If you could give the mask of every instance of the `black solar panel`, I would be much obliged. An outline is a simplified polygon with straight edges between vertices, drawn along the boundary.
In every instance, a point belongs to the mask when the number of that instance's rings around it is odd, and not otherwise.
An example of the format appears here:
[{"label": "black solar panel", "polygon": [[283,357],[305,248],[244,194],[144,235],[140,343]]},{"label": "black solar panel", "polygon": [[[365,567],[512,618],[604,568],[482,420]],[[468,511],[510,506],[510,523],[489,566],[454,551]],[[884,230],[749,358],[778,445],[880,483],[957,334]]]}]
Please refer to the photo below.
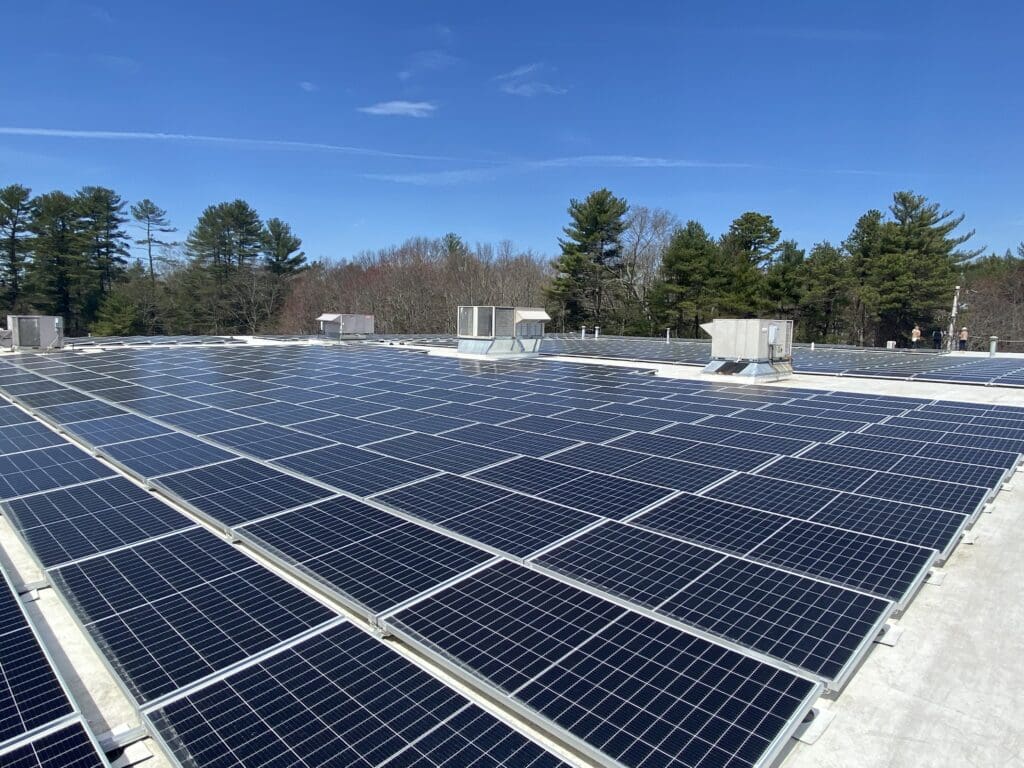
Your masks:
[{"label": "black solar panel", "polygon": [[105,655],[139,703],[151,701],[335,617],[331,611],[231,546],[204,530],[191,530],[51,571],[52,582],[63,593]]},{"label": "black solar panel", "polygon": [[650,485],[632,480],[596,473],[590,473],[537,494],[546,500],[573,507],[592,514],[615,519],[621,519],[648,507],[672,495],[672,489]]},{"label": "black solar panel", "polygon": [[742,554],[748,551],[785,525],[787,518],[704,497],[683,494],[636,518],[635,524],[656,531],[684,538],[699,543]]},{"label": "black solar panel", "polygon": [[39,727],[72,713],[72,707],[38,642],[5,578],[0,575],[0,744],[16,739]]},{"label": "black solar panel", "polygon": [[48,567],[192,526],[186,517],[124,478],[115,477],[12,500],[6,503],[6,510],[14,526],[28,543],[42,565]]},{"label": "black solar panel", "polygon": [[[558,768],[560,761],[363,632],[343,623],[148,715],[181,764],[241,768],[256,765],[337,765],[371,768],[378,766],[466,766],[522,768]],[[235,739],[238,733],[259,734],[259,738]]]},{"label": "black solar panel", "polygon": [[107,761],[101,758],[81,723],[75,723],[56,731],[39,737],[10,751],[0,757],[4,768],[106,768]]},{"label": "black solar panel", "polygon": [[771,746],[808,705],[815,687],[808,681],[622,609],[548,577],[503,562],[446,589],[391,618],[387,625],[453,660],[591,748],[624,765],[754,765],[764,759]]},{"label": "black solar panel", "polygon": [[963,514],[859,495],[841,493],[812,518],[816,522],[932,548],[942,552],[953,543],[966,524],[968,517]]},{"label": "black solar panel", "polygon": [[216,433],[208,436],[211,441],[262,459],[273,459],[292,454],[332,445],[329,440],[292,429],[269,424],[261,424],[257,426],[244,427]]},{"label": "black solar panel", "polygon": [[144,478],[148,478],[236,458],[236,454],[226,451],[194,438],[180,433],[163,435],[106,445],[101,449],[103,454]]},{"label": "black solar panel", "polygon": [[805,484],[760,475],[738,474],[706,492],[708,496],[746,506],[793,517],[810,518],[837,495],[834,491]]},{"label": "black solar panel", "polygon": [[95,447],[165,434],[170,434],[171,430],[154,422],[132,414],[126,413],[122,415],[76,422],[66,427],[67,430],[83,441]]},{"label": "black solar panel", "polygon": [[159,484],[199,511],[224,525],[230,526],[249,521],[283,510],[304,505],[331,496],[332,492],[313,484],[247,459],[239,459],[219,464],[160,477]]},{"label": "black solar panel", "polygon": [[39,492],[113,475],[114,471],[80,449],[70,445],[64,444],[0,457],[0,500],[10,499],[22,495]]},{"label": "black solar panel", "polygon": [[0,427],[0,456],[23,452],[29,450],[48,447],[62,444],[66,442],[60,435],[38,423],[26,423]]},{"label": "black solar panel", "polygon": [[337,498],[245,526],[239,533],[298,566],[309,575],[333,588],[371,613],[380,613],[492,558],[485,552],[352,499]]},{"label": "black solar panel", "polygon": [[899,601],[906,597],[914,585],[920,581],[936,555],[934,550],[894,541],[827,527],[804,521],[792,520],[749,553],[749,557],[867,591],[880,596]]}]

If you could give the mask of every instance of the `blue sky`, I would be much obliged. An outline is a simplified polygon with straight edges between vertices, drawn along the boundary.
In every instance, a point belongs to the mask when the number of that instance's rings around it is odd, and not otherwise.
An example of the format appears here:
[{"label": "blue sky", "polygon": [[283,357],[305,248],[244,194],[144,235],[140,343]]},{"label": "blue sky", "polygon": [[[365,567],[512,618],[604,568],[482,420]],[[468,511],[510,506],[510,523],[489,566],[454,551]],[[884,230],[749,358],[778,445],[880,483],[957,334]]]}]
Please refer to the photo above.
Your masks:
[{"label": "blue sky", "polygon": [[278,216],[292,223],[310,257],[343,258],[413,236],[458,232],[471,242],[507,239],[540,253],[555,254],[568,200],[605,185],[634,204],[664,207],[717,233],[746,209],[771,213],[785,235],[807,246],[821,239],[842,240],[862,211],[886,207],[894,190],[910,188],[966,215],[978,244],[1000,252],[1024,240],[1024,59],[1020,43],[1024,6],[1014,2],[596,2],[405,2],[379,3],[187,1],[168,3],[40,0],[5,4],[0,82],[0,184],[23,182],[37,192],[93,184],[110,185],[131,201],[150,196],[186,232],[205,205],[242,196],[265,217]]}]

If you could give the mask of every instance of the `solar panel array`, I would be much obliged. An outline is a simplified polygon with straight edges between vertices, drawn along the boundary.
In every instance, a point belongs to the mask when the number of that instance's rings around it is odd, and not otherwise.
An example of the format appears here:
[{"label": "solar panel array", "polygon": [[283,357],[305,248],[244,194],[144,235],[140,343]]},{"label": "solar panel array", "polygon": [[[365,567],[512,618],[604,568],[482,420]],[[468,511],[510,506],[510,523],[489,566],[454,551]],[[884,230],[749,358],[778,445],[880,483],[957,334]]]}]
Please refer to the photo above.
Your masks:
[{"label": "solar panel array", "polygon": [[[551,361],[468,362],[365,346],[123,349],[98,354],[22,355],[0,363],[0,391],[278,566],[481,687],[509,696],[516,714],[597,761],[633,765],[756,765],[774,757],[824,685],[841,688],[893,611],[905,607],[933,565],[945,557],[1018,462],[1024,449],[1024,409],[803,390],[658,379],[634,371]],[[464,700],[422,722],[388,721],[413,694],[396,681],[369,692],[365,658],[328,659],[332,637],[356,631],[318,603],[77,448],[46,444],[12,454],[19,463],[58,448],[68,453],[73,475],[12,485],[5,510],[155,729],[183,765],[204,764],[204,749],[242,757],[248,748],[312,765],[321,742],[298,745],[290,725],[300,705],[328,723],[345,697],[367,696],[389,712],[382,721],[408,737],[364,755],[362,764],[442,764],[442,754],[472,755],[483,764],[547,764],[551,756]],[[0,407],[0,428],[41,435],[49,431],[12,406]],[[288,693],[324,689],[323,702],[257,696],[276,679]],[[331,748],[362,752],[359,736],[338,723]],[[262,736],[240,747],[231,736],[256,723]],[[326,694],[327,678],[339,683],[340,692]]]},{"label": "solar panel array", "polygon": [[[1024,387],[1024,364],[1019,359],[966,357],[929,351],[911,352],[904,350],[890,351],[822,346],[812,349],[807,344],[793,347],[793,367],[798,373],[913,380],[1013,387]],[[608,358],[652,362],[668,362],[686,365],[706,365],[710,360],[710,342],[698,340],[671,340],[631,337],[605,337],[582,339],[574,335],[547,335],[542,344],[542,353],[551,355]],[[435,340],[427,339],[418,343],[435,344]]]}]

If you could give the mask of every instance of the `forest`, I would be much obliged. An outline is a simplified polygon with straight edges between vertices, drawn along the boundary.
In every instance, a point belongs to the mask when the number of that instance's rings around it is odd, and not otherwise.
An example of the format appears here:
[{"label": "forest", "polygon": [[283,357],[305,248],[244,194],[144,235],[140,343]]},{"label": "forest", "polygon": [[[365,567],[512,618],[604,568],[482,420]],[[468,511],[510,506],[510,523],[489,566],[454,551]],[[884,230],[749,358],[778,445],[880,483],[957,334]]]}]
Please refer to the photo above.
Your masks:
[{"label": "forest", "polygon": [[783,234],[769,213],[741,212],[720,235],[664,209],[633,205],[604,188],[571,202],[554,258],[519,249],[510,241],[470,244],[454,232],[438,237],[415,237],[377,250],[310,261],[303,252],[301,238],[280,217],[264,218],[242,199],[209,205],[185,233],[150,199],[128,202],[112,189],[89,185],[75,192],[53,191],[36,195],[25,185],[0,186],[0,312],[56,314],[65,318],[67,335],[315,333],[315,317],[325,311],[371,313],[380,333],[453,333],[456,304],[538,305],[547,307],[553,318],[548,331],[566,332],[599,326],[604,334],[700,336],[699,325],[715,317],[780,317],[794,320],[797,340],[880,346],[892,338],[904,346],[915,323],[929,336],[934,328],[946,330],[956,285],[961,285],[960,316],[979,345],[991,334],[1010,340],[1024,339],[1024,242],[1013,252],[986,254],[968,245],[975,232],[963,231],[964,217],[910,191],[895,192],[887,208],[868,210],[853,221],[849,235],[840,243],[821,241],[806,248]]}]

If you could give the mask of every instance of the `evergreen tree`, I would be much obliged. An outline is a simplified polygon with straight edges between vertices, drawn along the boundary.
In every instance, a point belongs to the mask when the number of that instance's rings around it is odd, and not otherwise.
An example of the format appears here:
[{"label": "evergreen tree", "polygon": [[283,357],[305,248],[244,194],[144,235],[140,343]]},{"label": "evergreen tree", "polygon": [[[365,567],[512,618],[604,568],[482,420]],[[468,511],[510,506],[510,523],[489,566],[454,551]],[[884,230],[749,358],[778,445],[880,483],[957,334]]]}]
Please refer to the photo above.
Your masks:
[{"label": "evergreen tree", "polygon": [[841,324],[844,311],[851,299],[850,259],[844,252],[825,240],[813,246],[802,266],[804,292],[801,297],[800,320],[800,337],[806,341],[839,341]]},{"label": "evergreen tree", "polygon": [[99,303],[125,269],[128,255],[128,234],[121,228],[129,219],[123,214],[126,204],[116,192],[104,187],[86,186],[75,195],[83,225],[85,256],[91,270],[97,280],[96,296],[90,298],[95,306]]},{"label": "evergreen tree", "polygon": [[33,256],[25,279],[32,290],[34,307],[46,314],[54,314],[65,318],[67,331],[72,335],[84,330],[88,319],[86,301],[91,295],[94,281],[85,253],[87,235],[81,218],[80,209],[75,199],[63,192],[57,191],[41,195],[33,201],[31,227],[33,238]]},{"label": "evergreen tree", "polygon": [[884,223],[882,211],[871,209],[859,218],[853,230],[844,243],[844,248],[849,254],[849,277],[851,282],[854,337],[858,344],[862,346],[868,341],[874,343],[879,297],[874,273],[881,255]]},{"label": "evergreen tree", "polygon": [[148,272],[151,283],[155,284],[156,280],[153,251],[153,246],[172,246],[173,242],[159,239],[160,236],[176,232],[176,228],[170,225],[166,211],[147,198],[131,206],[131,214],[138,228],[143,232],[144,236],[134,241],[136,245],[145,245],[148,264]]},{"label": "evergreen tree", "polygon": [[723,237],[723,246],[727,251],[743,255],[753,267],[765,270],[780,249],[778,244],[781,232],[775,225],[770,215],[753,212],[745,212],[731,223],[728,231]]},{"label": "evergreen tree", "polygon": [[280,276],[292,275],[305,268],[305,254],[300,249],[302,240],[293,234],[290,225],[278,218],[271,218],[266,221],[262,234],[262,246],[264,257],[264,264],[272,274]]},{"label": "evergreen tree", "polygon": [[626,225],[625,216],[629,209],[628,203],[603,188],[589,194],[585,200],[571,199],[568,212],[572,221],[563,230],[567,238],[558,240],[563,254],[552,265],[557,274],[549,294],[551,299],[559,305],[563,323],[572,326],[579,324],[601,324],[610,317],[608,303],[621,288],[622,256],[621,237]]},{"label": "evergreen tree", "polygon": [[26,262],[29,252],[29,229],[31,221],[31,193],[29,189],[16,183],[0,189],[0,287],[3,291],[6,307],[18,312],[22,295],[22,285]]},{"label": "evergreen tree", "polygon": [[787,240],[780,243],[777,256],[767,268],[764,281],[765,297],[765,309],[776,317],[797,320],[804,288],[803,281],[805,252],[792,240]]},{"label": "evergreen tree", "polygon": [[255,264],[263,246],[263,226],[256,211],[243,200],[237,200],[209,206],[204,210],[186,242],[188,252],[193,259],[203,265],[220,271]]},{"label": "evergreen tree", "polygon": [[677,336],[699,337],[699,325],[710,318],[718,296],[722,272],[721,255],[717,244],[697,221],[690,220],[672,236],[662,260],[659,284],[655,287],[653,300],[660,321],[675,330]]}]

